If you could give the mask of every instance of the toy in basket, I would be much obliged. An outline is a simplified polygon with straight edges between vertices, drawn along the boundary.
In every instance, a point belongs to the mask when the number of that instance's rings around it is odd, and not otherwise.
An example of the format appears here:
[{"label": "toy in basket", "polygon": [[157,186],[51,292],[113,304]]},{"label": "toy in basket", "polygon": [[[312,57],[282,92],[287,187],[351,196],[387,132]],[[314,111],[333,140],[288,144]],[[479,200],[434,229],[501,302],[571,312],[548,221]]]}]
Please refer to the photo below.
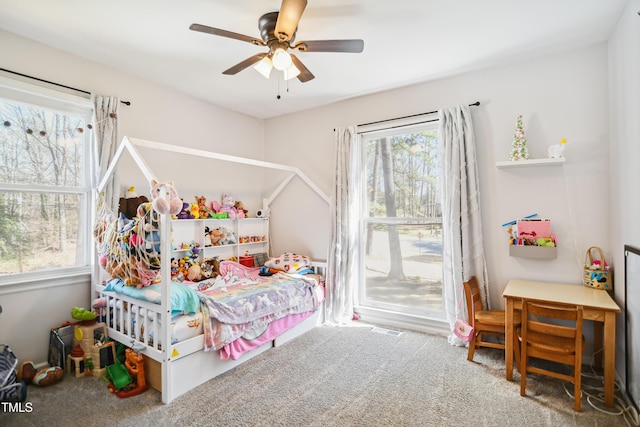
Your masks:
[{"label": "toy in basket", "polygon": [[[609,290],[613,289],[611,277],[612,273],[605,259],[602,249],[596,246],[592,246],[586,251],[585,263],[583,271],[583,282],[585,286],[598,289]],[[596,251],[599,255],[599,259],[594,257],[592,251]]]},{"label": "toy in basket", "polygon": [[25,402],[27,391],[25,382],[17,382],[17,371],[18,359],[8,345],[0,344],[3,349],[0,353],[0,402]]}]

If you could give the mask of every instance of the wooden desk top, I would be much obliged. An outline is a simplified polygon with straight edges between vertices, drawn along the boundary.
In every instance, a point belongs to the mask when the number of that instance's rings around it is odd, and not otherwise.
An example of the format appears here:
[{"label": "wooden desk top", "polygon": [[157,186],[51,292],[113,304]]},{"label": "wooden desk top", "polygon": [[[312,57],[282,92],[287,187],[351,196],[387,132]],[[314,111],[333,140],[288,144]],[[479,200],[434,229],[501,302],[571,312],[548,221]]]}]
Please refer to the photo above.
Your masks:
[{"label": "wooden desk top", "polygon": [[545,301],[574,304],[608,311],[621,312],[620,308],[605,290],[595,289],[584,286],[564,283],[545,282],[521,279],[510,279],[507,284],[503,292],[503,297],[508,298],[522,298]]}]

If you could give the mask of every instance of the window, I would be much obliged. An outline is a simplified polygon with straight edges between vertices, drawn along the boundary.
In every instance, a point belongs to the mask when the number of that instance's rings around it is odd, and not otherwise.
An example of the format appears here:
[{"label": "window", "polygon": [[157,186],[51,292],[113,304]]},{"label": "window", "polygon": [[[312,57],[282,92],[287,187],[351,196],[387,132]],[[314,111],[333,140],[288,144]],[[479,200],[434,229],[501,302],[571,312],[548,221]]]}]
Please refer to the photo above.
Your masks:
[{"label": "window", "polygon": [[47,277],[64,272],[87,272],[90,264],[89,225],[91,199],[90,170],[90,133],[88,127],[92,112],[89,100],[31,85],[20,81],[0,78],[0,285],[42,276]]},{"label": "window", "polygon": [[361,203],[360,276],[358,298],[358,305],[418,317],[437,319],[443,318],[442,292],[442,219],[438,159],[438,126],[436,122],[361,134],[362,199]]}]

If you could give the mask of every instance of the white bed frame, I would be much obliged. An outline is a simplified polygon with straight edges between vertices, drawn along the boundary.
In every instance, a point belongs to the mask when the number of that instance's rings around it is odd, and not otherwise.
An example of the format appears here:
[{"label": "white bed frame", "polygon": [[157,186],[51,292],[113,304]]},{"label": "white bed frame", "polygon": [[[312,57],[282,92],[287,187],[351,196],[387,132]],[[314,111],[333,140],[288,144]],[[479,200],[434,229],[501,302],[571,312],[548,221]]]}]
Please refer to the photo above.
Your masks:
[{"label": "white bed frame", "polygon": [[[275,346],[280,345],[303,334],[324,321],[324,305],[312,315],[299,324],[272,341],[268,342],[235,360],[221,360],[219,352],[204,352],[204,334],[171,345],[171,329],[167,326],[171,324],[170,281],[164,278],[170,278],[170,256],[161,256],[161,301],[160,305],[139,300],[112,292],[104,292],[104,273],[97,262],[94,263],[92,285],[93,295],[105,298],[107,303],[101,313],[107,324],[109,337],[130,347],[161,364],[161,382],[162,402],[167,403],[197,386],[235,367]],[[135,146],[147,147],[158,150],[186,154],[290,172],[269,198],[263,199],[264,209],[270,204],[294,177],[298,176],[328,204],[330,199],[298,169],[293,167],[154,142],[125,137],[116,152],[114,158],[97,190],[99,194],[104,188],[110,177],[116,170],[117,164],[126,149],[149,182],[156,178]],[[161,215],[160,227],[161,243],[161,254],[169,254],[171,250],[170,239],[163,236],[171,236],[171,219],[169,215]],[[147,309],[147,316],[137,317],[134,329],[129,328],[132,318],[137,311],[135,307]],[[326,277],[326,262],[314,262],[313,267],[316,272]],[[123,303],[128,304],[129,310],[116,310]],[[158,317],[162,320],[154,322],[149,321]],[[154,340],[149,337],[163,337]]]}]

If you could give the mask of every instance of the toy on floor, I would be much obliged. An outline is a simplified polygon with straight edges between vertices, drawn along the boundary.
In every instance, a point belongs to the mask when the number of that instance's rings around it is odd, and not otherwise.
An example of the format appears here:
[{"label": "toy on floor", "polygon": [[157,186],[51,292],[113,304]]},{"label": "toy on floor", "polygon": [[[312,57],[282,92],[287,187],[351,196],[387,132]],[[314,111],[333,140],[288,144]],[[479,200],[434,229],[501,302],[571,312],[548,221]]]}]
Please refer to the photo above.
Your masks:
[{"label": "toy on floor", "polygon": [[125,349],[125,362],[124,364],[131,378],[135,378],[131,384],[124,386],[117,391],[111,382],[109,386],[109,390],[121,398],[125,398],[138,395],[149,389],[146,381],[144,367],[144,357],[131,349]]},{"label": "toy on floor", "polygon": [[28,384],[32,384],[43,387],[55,384],[64,378],[64,370],[59,367],[49,367],[38,370],[37,369],[33,361],[27,359],[20,367],[18,371],[18,378]]},{"label": "toy on floor", "polygon": [[73,307],[72,310],[71,314],[73,319],[80,321],[90,321],[95,320],[97,315],[94,312],[86,310],[86,309],[78,307]]}]

